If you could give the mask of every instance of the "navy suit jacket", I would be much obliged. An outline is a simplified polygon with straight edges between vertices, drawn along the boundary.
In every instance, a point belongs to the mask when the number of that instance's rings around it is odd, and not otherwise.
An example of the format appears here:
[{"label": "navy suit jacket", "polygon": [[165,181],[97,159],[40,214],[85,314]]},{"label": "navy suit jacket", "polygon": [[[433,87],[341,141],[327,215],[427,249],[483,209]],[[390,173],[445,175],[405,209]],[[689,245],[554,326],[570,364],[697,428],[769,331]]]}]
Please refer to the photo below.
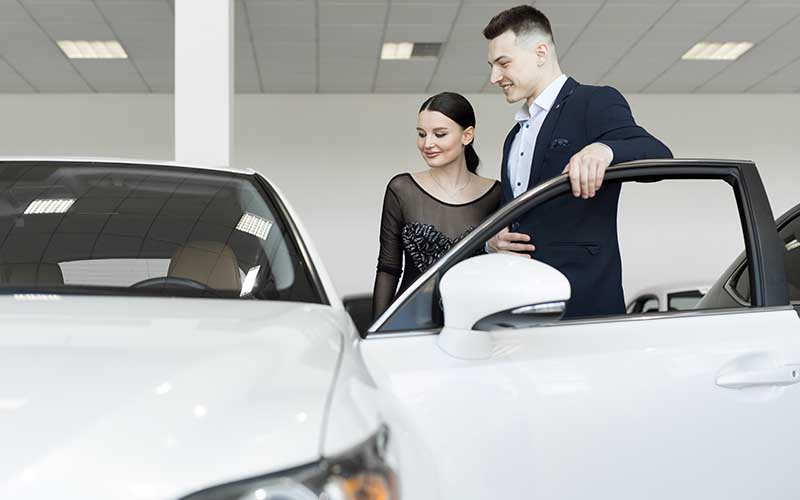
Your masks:
[{"label": "navy suit jacket", "polygon": [[[564,317],[575,317],[624,313],[625,307],[622,287],[621,262],[617,233],[617,211],[620,188],[619,183],[604,183],[594,198],[586,200],[569,195],[560,196],[539,206],[511,224],[511,231],[529,234],[536,249],[531,256],[556,268],[568,278],[571,286],[571,297]],[[571,157],[587,145],[596,142],[608,145],[613,151],[613,164],[642,159],[671,158],[672,152],[661,142],[635,123],[628,104],[622,95],[615,88],[582,85],[569,77],[544,120],[535,145],[528,188],[561,174]],[[519,128],[518,123],[506,137],[503,152],[502,173],[503,203],[514,198],[508,175],[508,159],[511,146]]]}]

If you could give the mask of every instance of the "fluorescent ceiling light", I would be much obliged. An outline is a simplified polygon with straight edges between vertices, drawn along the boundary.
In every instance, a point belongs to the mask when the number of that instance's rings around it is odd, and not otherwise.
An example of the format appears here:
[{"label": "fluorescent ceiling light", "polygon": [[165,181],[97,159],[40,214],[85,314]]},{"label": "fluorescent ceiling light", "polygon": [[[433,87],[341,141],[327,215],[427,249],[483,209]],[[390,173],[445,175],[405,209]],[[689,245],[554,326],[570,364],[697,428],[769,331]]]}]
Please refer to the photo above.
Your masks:
[{"label": "fluorescent ceiling light", "polygon": [[127,54],[119,42],[115,40],[106,41],[66,40],[60,40],[57,43],[66,56],[71,59],[127,59]]},{"label": "fluorescent ceiling light", "polygon": [[754,46],[752,42],[728,42],[724,43],[704,42],[700,42],[693,47],[682,56],[682,60],[735,60]]},{"label": "fluorescent ceiling light", "polygon": [[272,226],[273,223],[261,217],[245,212],[237,224],[236,229],[255,236],[265,241]]},{"label": "fluorescent ceiling light", "polygon": [[396,43],[388,42],[383,44],[381,55],[381,59],[386,60],[405,60],[410,59],[414,48],[414,44],[410,42],[404,42]]},{"label": "fluorescent ceiling light", "polygon": [[76,200],[74,199],[37,199],[30,203],[30,205],[25,209],[24,214],[45,214],[66,213]]}]

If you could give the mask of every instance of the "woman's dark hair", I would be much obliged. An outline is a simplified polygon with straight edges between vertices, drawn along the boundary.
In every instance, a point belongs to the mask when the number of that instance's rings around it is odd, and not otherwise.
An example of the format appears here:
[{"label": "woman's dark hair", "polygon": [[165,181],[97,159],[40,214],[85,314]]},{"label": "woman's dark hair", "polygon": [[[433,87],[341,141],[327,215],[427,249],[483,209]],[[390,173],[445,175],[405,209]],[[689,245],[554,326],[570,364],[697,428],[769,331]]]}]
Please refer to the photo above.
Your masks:
[{"label": "woman's dark hair", "polygon": [[[476,122],[474,111],[468,100],[463,96],[457,93],[449,92],[442,92],[427,99],[420,108],[419,113],[423,111],[433,111],[441,113],[460,125],[464,129],[475,126]],[[474,148],[472,143],[465,145],[465,153],[467,168],[471,173],[475,173],[480,163],[480,160]]]}]

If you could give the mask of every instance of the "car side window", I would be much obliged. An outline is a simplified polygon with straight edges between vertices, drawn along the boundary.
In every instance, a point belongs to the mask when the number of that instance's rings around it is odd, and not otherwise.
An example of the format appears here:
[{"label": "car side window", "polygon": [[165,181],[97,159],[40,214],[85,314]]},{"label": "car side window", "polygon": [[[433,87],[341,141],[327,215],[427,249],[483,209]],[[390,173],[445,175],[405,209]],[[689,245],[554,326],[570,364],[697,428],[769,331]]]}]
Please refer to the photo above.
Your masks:
[{"label": "car side window", "polygon": [[[800,217],[796,217],[779,230],[779,235],[785,246],[784,263],[786,273],[789,296],[790,301],[795,304],[800,303]],[[731,282],[731,287],[739,300],[749,304],[751,299],[751,295],[750,284],[748,274],[748,266],[744,264],[734,276]]]}]

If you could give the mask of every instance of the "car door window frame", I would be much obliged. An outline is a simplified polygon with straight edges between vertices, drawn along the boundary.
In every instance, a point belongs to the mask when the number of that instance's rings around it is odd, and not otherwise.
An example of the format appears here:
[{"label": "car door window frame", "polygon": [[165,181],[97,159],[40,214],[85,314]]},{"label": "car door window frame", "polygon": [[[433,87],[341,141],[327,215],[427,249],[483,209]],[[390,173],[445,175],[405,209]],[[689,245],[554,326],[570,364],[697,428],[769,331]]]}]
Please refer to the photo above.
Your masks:
[{"label": "car door window frame", "polygon": [[[646,160],[615,165],[607,170],[603,182],[654,182],[670,179],[715,179],[727,182],[733,189],[738,209],[748,262],[757,263],[749,268],[749,276],[753,292],[753,307],[772,307],[789,305],[785,274],[783,270],[782,255],[783,247],[778,236],[769,202],[754,162],[725,160]],[[431,321],[441,322],[441,316],[432,305],[439,300],[438,289],[439,281],[446,271],[459,262],[469,257],[493,235],[535,207],[571,190],[568,176],[561,175],[543,183],[513,200],[490,216],[421,275],[369,328],[367,337],[418,332],[428,334],[442,325],[411,324],[407,319],[400,321],[414,306],[431,308]],[[625,315],[616,315],[602,319],[616,321],[626,319]],[[688,314],[702,314],[703,309]]]}]

